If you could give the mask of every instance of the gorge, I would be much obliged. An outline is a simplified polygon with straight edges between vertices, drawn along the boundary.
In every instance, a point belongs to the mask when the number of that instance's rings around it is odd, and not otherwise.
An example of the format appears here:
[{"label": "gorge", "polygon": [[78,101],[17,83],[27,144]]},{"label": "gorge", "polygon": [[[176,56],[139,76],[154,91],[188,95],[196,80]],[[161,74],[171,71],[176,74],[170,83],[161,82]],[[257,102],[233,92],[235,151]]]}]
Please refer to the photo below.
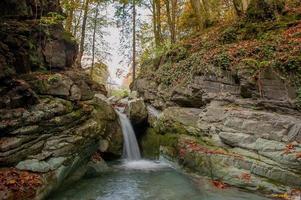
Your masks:
[{"label": "gorge", "polygon": [[[191,35],[165,49],[156,49],[152,55],[141,55],[138,72],[130,87],[131,91],[120,96],[110,97],[110,88],[97,78],[93,80],[92,72],[82,69],[78,60],[81,53],[76,39],[66,29],[65,15],[59,0],[1,0],[0,5],[0,199],[7,200],[47,199],[52,200],[116,200],[120,199],[139,200],[157,199],[162,200],[254,200],[277,199],[300,200],[301,196],[301,78],[301,3],[297,1],[285,1],[285,6],[269,4],[277,1],[253,0],[247,13],[242,14],[245,18],[233,22],[215,26]],[[264,3],[263,11],[256,7],[256,1]],[[276,9],[275,13],[266,10]]]}]

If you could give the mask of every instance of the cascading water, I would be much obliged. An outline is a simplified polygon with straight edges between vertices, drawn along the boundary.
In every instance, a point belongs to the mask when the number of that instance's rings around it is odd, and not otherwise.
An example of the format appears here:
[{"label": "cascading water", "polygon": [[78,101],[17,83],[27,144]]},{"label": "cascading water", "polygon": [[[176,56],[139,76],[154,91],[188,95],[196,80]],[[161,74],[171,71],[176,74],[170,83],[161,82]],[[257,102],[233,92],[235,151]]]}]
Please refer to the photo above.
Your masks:
[{"label": "cascading water", "polygon": [[130,121],[126,115],[118,111],[116,111],[119,117],[121,125],[123,135],[124,139],[123,156],[125,159],[131,161],[136,160],[140,160],[141,158],[141,156],[137,140],[132,126]]}]

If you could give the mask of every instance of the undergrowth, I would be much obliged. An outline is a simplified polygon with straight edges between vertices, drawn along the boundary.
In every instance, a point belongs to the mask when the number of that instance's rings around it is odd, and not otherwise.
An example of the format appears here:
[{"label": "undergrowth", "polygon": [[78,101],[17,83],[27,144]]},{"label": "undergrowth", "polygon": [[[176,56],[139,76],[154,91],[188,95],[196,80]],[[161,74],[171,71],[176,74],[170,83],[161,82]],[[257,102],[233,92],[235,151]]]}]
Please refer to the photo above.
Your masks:
[{"label": "undergrowth", "polygon": [[[153,60],[145,62],[141,69],[141,73],[145,78],[149,73],[158,82],[170,87],[190,82],[194,76],[206,74],[222,75],[223,71],[229,71],[236,73],[241,70],[248,70],[250,79],[260,75],[261,72],[268,68],[272,68],[281,78],[296,88],[300,88],[301,88],[301,16],[300,9],[293,9],[297,11],[288,11],[281,16],[278,16],[277,20],[265,21],[253,21],[241,20],[233,24],[219,27],[214,27],[210,30],[193,38],[189,38],[161,50]],[[298,94],[298,98],[301,103],[301,90],[299,89]]]}]

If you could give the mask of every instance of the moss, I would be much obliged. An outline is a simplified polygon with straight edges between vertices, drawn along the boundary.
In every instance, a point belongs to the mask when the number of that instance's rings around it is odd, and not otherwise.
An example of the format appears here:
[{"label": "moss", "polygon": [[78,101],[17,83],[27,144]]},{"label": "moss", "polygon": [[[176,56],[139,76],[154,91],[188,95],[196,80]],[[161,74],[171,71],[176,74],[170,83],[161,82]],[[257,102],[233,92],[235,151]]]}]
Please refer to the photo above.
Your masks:
[{"label": "moss", "polygon": [[48,16],[42,16],[40,20],[41,25],[55,25],[60,23],[66,18],[58,13],[54,12],[50,12],[46,15]]},{"label": "moss", "polygon": [[76,42],[76,40],[74,36],[70,33],[66,31],[64,31],[62,35],[62,39],[67,42],[72,44]]},{"label": "moss", "polygon": [[187,58],[188,54],[187,49],[183,47],[185,46],[177,45],[179,46],[175,46],[170,49],[166,54],[167,58],[168,58],[173,62],[177,62],[186,58]]},{"label": "moss", "polygon": [[115,89],[110,91],[112,97],[113,96],[120,98],[125,98],[129,96],[129,90],[127,89]]},{"label": "moss", "polygon": [[301,55],[297,56],[289,56],[285,58],[280,58],[276,59],[273,65],[273,67],[277,70],[281,72],[282,76],[288,80],[291,84],[297,86],[295,87],[300,88],[301,86]]},{"label": "moss", "polygon": [[42,94],[42,92],[43,94],[45,90],[46,91],[48,87],[47,88],[47,83],[43,80],[34,80],[33,83],[34,90],[38,93]]},{"label": "moss", "polygon": [[231,59],[227,53],[223,52],[222,53],[217,55],[213,60],[212,63],[214,66],[218,67],[223,70],[226,70],[230,68],[231,63]]},{"label": "moss", "polygon": [[51,85],[56,83],[60,81],[61,80],[61,76],[57,74],[53,74],[55,75],[50,75],[47,80],[49,82],[47,83]]},{"label": "moss", "polygon": [[145,157],[149,158],[156,159],[159,157],[160,153],[160,146],[163,146],[175,148],[177,146],[178,140],[178,135],[169,133],[163,135],[158,132],[158,130],[153,128],[149,128],[146,133],[143,137],[141,142],[142,148],[143,153]]}]

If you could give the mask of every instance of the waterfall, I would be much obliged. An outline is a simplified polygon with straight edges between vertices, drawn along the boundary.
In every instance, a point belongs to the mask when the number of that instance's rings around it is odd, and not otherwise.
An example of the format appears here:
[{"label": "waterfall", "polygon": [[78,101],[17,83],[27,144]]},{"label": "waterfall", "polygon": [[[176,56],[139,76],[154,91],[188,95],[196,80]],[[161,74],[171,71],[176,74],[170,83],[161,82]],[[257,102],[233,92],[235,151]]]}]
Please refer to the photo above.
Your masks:
[{"label": "waterfall", "polygon": [[124,139],[123,156],[126,160],[140,160],[141,158],[140,152],[137,140],[132,126],[130,121],[126,115],[118,111],[116,111],[119,117],[121,125],[123,135]]}]

